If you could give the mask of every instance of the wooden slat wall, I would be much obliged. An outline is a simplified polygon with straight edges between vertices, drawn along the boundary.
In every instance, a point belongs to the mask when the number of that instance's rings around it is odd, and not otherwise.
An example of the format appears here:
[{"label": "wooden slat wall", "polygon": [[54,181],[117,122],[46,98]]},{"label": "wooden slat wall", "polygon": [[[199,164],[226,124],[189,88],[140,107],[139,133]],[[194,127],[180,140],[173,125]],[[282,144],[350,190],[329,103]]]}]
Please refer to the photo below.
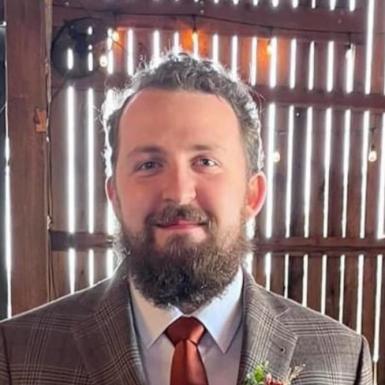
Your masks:
[{"label": "wooden slat wall", "polygon": [[[361,191],[363,162],[367,163],[365,238],[368,242],[377,242],[377,222],[379,187],[381,158],[385,156],[385,149],[381,149],[383,100],[384,26],[384,5],[377,0],[376,32],[374,42],[376,58],[373,63],[372,93],[364,97],[365,53],[365,34],[339,34],[334,45],[334,87],[330,93],[326,92],[328,43],[334,37],[311,33],[307,36],[293,30],[292,36],[286,31],[270,30],[270,36],[257,28],[255,35],[240,27],[239,35],[224,22],[201,20],[197,23],[198,51],[200,55],[212,57],[213,53],[213,34],[218,33],[220,62],[231,68],[233,36],[237,35],[238,42],[237,71],[247,82],[250,78],[253,38],[257,38],[256,90],[262,90],[267,94],[263,109],[263,136],[266,149],[269,145],[269,137],[274,139],[274,147],[266,155],[267,162],[272,160],[272,235],[266,239],[267,207],[256,220],[256,243],[264,243],[264,248],[254,255],[253,272],[258,282],[269,289],[327,314],[364,334],[368,338],[372,351],[378,343],[379,361],[375,365],[376,383],[385,384],[385,315],[375,303],[380,300],[384,309],[385,287],[384,267],[378,263],[377,253],[351,246],[360,236]],[[107,205],[104,193],[104,171],[101,155],[103,140],[98,114],[108,84],[118,77],[127,78],[127,40],[127,29],[132,28],[134,39],[134,68],[138,66],[141,60],[149,60],[153,53],[153,35],[155,28],[159,27],[161,51],[173,48],[174,32],[178,32],[182,50],[193,51],[192,21],[187,18],[174,18],[172,26],[167,18],[157,17],[155,24],[149,25],[148,18],[136,16],[119,15],[119,44],[114,44],[114,75],[100,74],[62,86],[62,80],[55,75],[53,85],[57,95],[52,105],[51,158],[52,233],[59,231],[68,232],[67,155],[67,87],[74,87],[76,100],[75,126],[76,204],[76,219],[75,232],[91,232],[90,239],[95,235],[107,232]],[[90,241],[89,249],[75,250],[75,265],[72,273],[67,251],[53,241],[50,257],[50,299],[55,298],[87,286],[107,276],[108,256],[103,248],[93,248]],[[87,132],[88,122],[87,95],[90,88],[94,90],[95,99],[94,134],[95,184],[94,199],[95,220],[93,232],[89,230],[88,193],[88,145]],[[353,97],[358,101],[351,109],[350,143],[348,179],[346,230],[343,225],[344,193],[344,167],[345,113]],[[306,247],[276,251],[275,246],[281,241],[305,238],[316,245],[323,238],[343,245],[335,249],[310,252]],[[355,47],[354,91],[352,95],[345,94],[346,74],[346,50],[352,41]],[[372,162],[362,159],[364,134],[364,111],[370,109],[369,146],[373,143],[377,152],[377,161]],[[290,89],[290,55],[291,39],[298,36],[296,62],[296,84],[294,90]],[[270,88],[271,62],[271,39],[277,37],[277,87]],[[308,90],[309,62],[309,47],[313,40],[315,48],[314,90]],[[326,114],[331,112],[330,169],[325,173],[325,161],[328,139]],[[357,9],[352,14],[352,20],[359,15],[362,25],[366,25],[366,3],[357,2]],[[287,179],[292,174],[290,224],[286,224],[287,199]],[[289,134],[290,110],[293,115],[293,160],[289,163]],[[275,103],[274,123],[269,122],[268,113],[270,103]],[[324,12],[326,1],[319,3],[313,12]],[[299,11],[311,6],[311,1],[300,1]],[[307,191],[309,196],[308,219],[304,206]],[[306,160],[310,167],[310,181],[306,179]],[[311,158],[306,158],[307,144],[311,143]],[[328,215],[324,215],[325,201],[328,197]],[[337,2],[340,9],[348,6],[348,2]],[[308,115],[312,113],[312,130],[308,125]],[[271,275],[266,275],[266,263],[271,266]],[[261,7],[270,7],[270,2],[261,2]],[[370,110],[372,100],[377,100]],[[70,285],[70,275],[75,287]],[[235,5],[231,12],[238,12]],[[377,319],[378,335],[375,327]]]}]

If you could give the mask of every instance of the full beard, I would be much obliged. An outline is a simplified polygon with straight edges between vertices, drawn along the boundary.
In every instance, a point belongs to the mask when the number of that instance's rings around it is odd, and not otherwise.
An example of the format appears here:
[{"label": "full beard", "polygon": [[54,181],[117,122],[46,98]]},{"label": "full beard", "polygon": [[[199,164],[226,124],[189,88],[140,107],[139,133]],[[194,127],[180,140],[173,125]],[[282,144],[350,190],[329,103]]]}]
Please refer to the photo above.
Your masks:
[{"label": "full beard", "polygon": [[188,235],[175,235],[170,237],[162,249],[158,249],[155,244],[153,223],[160,221],[172,221],[176,217],[187,220],[201,218],[206,215],[189,206],[181,207],[168,207],[159,214],[147,218],[144,231],[139,235],[135,235],[130,232],[122,225],[116,244],[116,249],[127,265],[130,276],[135,286],[142,294],[146,298],[159,307],[175,306],[181,309],[188,309],[192,311],[222,294],[236,274],[245,255],[252,250],[251,243],[246,239],[245,220],[243,215],[241,215],[240,225],[220,237],[214,222],[205,216],[207,224],[206,229],[207,236],[205,240],[198,243],[194,242]]}]

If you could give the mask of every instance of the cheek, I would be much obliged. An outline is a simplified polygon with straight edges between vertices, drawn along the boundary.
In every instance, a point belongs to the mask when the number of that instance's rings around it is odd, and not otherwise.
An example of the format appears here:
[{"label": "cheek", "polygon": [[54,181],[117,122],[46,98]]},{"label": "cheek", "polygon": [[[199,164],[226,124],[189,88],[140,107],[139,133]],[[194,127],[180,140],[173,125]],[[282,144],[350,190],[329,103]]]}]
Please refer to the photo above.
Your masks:
[{"label": "cheek", "polygon": [[118,193],[120,200],[120,206],[122,219],[126,226],[134,230],[138,230],[143,228],[144,221],[147,215],[154,210],[156,198],[153,189],[141,189],[128,184],[120,186]]},{"label": "cheek", "polygon": [[215,217],[218,224],[238,224],[242,213],[245,207],[245,187],[241,188],[234,183],[219,181],[215,183],[207,185],[203,188],[197,190],[197,197],[199,206],[206,211]]}]

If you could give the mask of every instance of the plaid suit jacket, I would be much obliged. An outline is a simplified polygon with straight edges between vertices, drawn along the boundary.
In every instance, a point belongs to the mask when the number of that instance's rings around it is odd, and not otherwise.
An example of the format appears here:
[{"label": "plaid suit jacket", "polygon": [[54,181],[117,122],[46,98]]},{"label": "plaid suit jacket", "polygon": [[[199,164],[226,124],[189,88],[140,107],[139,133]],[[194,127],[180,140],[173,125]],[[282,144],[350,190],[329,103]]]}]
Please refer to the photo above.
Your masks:
[{"label": "plaid suit jacket", "polygon": [[[106,280],[91,288],[59,300],[4,322],[0,324],[0,385],[60,384],[85,385],[146,385],[133,318],[127,281],[127,274],[122,266],[111,280]],[[305,364],[305,369],[292,385],[368,385],[372,383],[370,354],[365,339],[339,323],[274,294],[268,292],[256,285],[252,277],[245,273],[243,304],[244,335],[239,372],[238,385],[242,385],[247,374],[257,365],[267,360],[274,377],[281,378],[286,375],[290,367]]]}]

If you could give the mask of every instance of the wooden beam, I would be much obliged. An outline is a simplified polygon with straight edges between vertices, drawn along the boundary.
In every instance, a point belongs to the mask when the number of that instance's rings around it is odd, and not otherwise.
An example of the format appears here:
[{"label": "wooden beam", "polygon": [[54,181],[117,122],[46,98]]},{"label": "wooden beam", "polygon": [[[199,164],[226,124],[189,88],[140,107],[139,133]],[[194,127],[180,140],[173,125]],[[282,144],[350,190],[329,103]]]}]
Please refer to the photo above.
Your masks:
[{"label": "wooden beam", "polygon": [[[258,253],[273,252],[292,252],[315,253],[346,252],[353,251],[357,253],[361,252],[382,253],[385,248],[385,240],[369,239],[325,238],[311,238],[307,239],[300,237],[293,237],[285,239],[255,239],[256,250]],[[84,251],[90,249],[105,249],[113,246],[113,237],[102,233],[90,233],[84,232],[70,233],[62,231],[50,230],[50,237],[51,249],[54,251],[64,251],[73,248],[79,251]]]},{"label": "wooden beam", "polygon": [[70,248],[74,248],[78,251],[85,251],[91,249],[104,249],[112,247],[113,242],[113,238],[109,236],[104,233],[94,233],[82,232],[70,233],[63,231],[54,230],[50,230],[50,242],[52,251],[65,251]]},{"label": "wooden beam", "polygon": [[319,108],[325,108],[332,107],[335,109],[343,109],[368,110],[381,112],[384,110],[385,100],[385,96],[382,94],[372,94],[366,95],[362,93],[354,92],[349,94],[339,91],[327,92],[323,90],[319,90],[309,91],[305,89],[291,89],[287,87],[281,87],[271,88],[267,86],[256,85],[255,90],[268,102],[274,102],[284,104],[293,104],[297,106],[313,106]]},{"label": "wooden beam", "polygon": [[205,32],[229,35],[233,34],[264,37],[279,36],[285,36],[289,38],[296,38],[308,41],[313,40],[329,40],[349,42],[360,44],[364,43],[364,16],[361,7],[354,12],[343,10],[332,12],[325,8],[308,9],[304,8],[293,9],[287,2],[277,9],[264,5],[255,7],[247,1],[241,2],[236,6],[230,2],[219,4],[207,1],[202,5],[191,1],[187,2],[158,2],[151,0],[132,1],[128,5],[126,1],[114,1],[113,6],[109,0],[99,1],[83,0],[83,7],[63,6],[63,1],[55,1],[54,12],[54,25],[58,26],[71,19],[90,16],[103,18],[115,27],[158,28],[175,31],[180,23],[204,30]]},{"label": "wooden beam", "polygon": [[341,253],[353,252],[356,253],[370,253],[373,255],[383,253],[385,246],[385,240],[372,239],[346,238],[328,237],[330,238],[318,238],[314,237],[310,238],[294,237],[293,238],[281,239],[277,240],[271,239],[256,239],[255,242],[257,253],[274,252],[301,253],[309,254],[316,253],[332,253],[337,256]]},{"label": "wooden beam", "polygon": [[48,269],[47,198],[46,157],[47,135],[44,116],[47,110],[49,71],[47,64],[51,29],[49,23],[52,6],[49,0],[41,1],[5,0],[5,12],[7,23],[7,83],[8,131],[10,143],[10,179],[11,201],[12,265],[11,288],[13,315],[45,303],[48,298]]}]

